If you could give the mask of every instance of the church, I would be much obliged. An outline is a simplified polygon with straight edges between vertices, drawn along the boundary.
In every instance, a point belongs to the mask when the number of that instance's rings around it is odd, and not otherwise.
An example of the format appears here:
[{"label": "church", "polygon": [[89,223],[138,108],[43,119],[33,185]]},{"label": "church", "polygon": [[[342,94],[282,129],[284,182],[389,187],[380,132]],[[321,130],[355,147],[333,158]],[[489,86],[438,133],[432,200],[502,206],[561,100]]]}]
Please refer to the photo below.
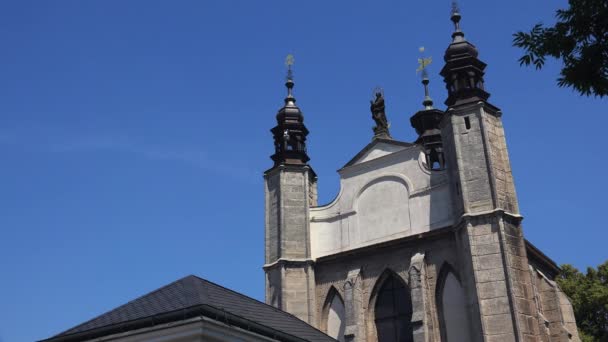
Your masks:
[{"label": "church", "polygon": [[488,101],[490,94],[484,82],[485,63],[478,59],[478,49],[467,40],[461,28],[459,11],[454,9],[451,16],[454,26],[451,44],[447,47],[441,72],[448,92],[445,110],[435,108],[428,90],[428,78],[423,74],[425,96],[421,110],[413,114],[410,121],[418,136],[415,142],[396,141],[391,137],[381,89],[377,91],[370,107],[375,124],[373,140],[339,170],[340,191],[331,203],[319,206],[317,199],[317,179],[306,148],[308,131],[293,93],[294,81],[290,71],[286,81],[287,94],[272,132],[274,143],[273,166],[265,172],[265,254],[266,304],[195,276],[185,277],[44,341],[345,341],[375,342],[436,341],[580,341],[571,302],[554,281],[561,269],[554,262],[524,238],[522,224],[504,133],[501,110]]}]

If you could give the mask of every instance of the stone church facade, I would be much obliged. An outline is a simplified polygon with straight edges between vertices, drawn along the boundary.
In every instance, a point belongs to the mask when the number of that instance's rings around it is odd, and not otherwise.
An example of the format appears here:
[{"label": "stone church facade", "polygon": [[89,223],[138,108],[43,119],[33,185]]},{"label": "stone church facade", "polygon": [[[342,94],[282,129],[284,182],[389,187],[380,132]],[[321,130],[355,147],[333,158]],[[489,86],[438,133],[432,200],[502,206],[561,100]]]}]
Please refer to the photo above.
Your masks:
[{"label": "stone church facade", "polygon": [[274,166],[265,173],[265,244],[266,302],[297,317],[340,341],[579,341],[571,303],[554,281],[559,272],[557,265],[525,239],[507,148],[500,109],[490,103],[483,76],[486,64],[479,59],[477,48],[466,40],[459,26],[460,16],[456,10],[452,16],[455,29],[444,57],[445,65],[441,71],[448,93],[446,110],[435,109],[428,93],[428,78],[423,80],[427,92],[423,109],[412,116],[411,122],[419,137],[413,144],[391,139],[386,122],[381,94],[371,108],[377,124],[373,141],[340,170],[340,192],[330,204],[317,204],[317,177],[310,164],[306,148],[307,129],[292,92],[294,84],[291,75],[287,80],[288,95],[277,115],[277,125],[272,130],[275,145]]}]

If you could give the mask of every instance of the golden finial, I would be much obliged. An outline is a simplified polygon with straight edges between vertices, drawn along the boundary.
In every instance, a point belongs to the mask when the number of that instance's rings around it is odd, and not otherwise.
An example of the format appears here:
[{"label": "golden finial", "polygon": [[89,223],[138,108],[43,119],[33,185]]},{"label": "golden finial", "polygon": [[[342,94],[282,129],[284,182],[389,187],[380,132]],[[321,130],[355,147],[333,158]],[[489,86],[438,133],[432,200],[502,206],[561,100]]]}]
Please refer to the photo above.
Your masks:
[{"label": "golden finial", "polygon": [[416,70],[417,73],[422,71],[425,75],[427,66],[431,64],[432,62],[432,57],[424,57],[424,53],[425,49],[423,46],[419,48],[419,52],[422,54],[422,58],[418,58],[418,67]]},{"label": "golden finial", "polygon": [[415,72],[422,72],[422,83],[424,87],[425,95],[424,99],[423,104],[426,110],[434,109],[432,106],[433,102],[431,98],[430,98],[428,85],[429,83],[427,68],[432,62],[432,57],[424,57],[425,48],[420,46],[419,51],[421,54],[421,58],[418,58],[418,62],[419,66]]},{"label": "golden finial", "polygon": [[293,80],[293,72],[292,67],[295,61],[293,54],[288,54],[286,57],[285,62],[286,67],[287,65],[287,79],[289,80]]},{"label": "golden finial", "polygon": [[286,56],[285,63],[288,68],[290,68],[294,64],[295,60],[293,54],[289,54]]}]

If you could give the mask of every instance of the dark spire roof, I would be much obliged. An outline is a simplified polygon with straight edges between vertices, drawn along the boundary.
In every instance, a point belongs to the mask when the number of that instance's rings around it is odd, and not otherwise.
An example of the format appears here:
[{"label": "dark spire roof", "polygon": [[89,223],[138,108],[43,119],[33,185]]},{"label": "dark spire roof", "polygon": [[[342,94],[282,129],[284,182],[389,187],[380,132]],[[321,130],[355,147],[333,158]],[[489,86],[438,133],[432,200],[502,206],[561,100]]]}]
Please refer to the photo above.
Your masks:
[{"label": "dark spire roof", "polygon": [[275,152],[271,157],[276,166],[281,164],[304,165],[311,159],[307,156],[306,145],[306,138],[309,132],[305,126],[303,114],[299,107],[296,104],[296,100],[293,94],[294,81],[291,66],[293,62],[293,57],[288,57],[288,68],[287,79],[285,85],[287,89],[287,96],[284,100],[284,105],[278,112],[276,116],[277,124],[271,131],[274,138]]},{"label": "dark spire roof", "polygon": [[276,308],[201,278],[191,275],[176,281],[55,336],[42,341],[46,342],[73,341],[82,341],[126,331],[149,327],[160,324],[201,316],[219,320],[241,328],[284,341],[336,341],[330,337],[292,315]]},{"label": "dark spire roof", "polygon": [[440,73],[444,78],[448,92],[448,97],[444,104],[451,106],[474,101],[486,101],[490,95],[484,88],[484,71],[486,64],[478,59],[478,50],[474,45],[466,40],[463,32],[460,27],[461,14],[455,2],[453,5],[451,19],[454,24],[454,31],[452,34],[452,41],[446,50],[444,57],[446,64]]}]

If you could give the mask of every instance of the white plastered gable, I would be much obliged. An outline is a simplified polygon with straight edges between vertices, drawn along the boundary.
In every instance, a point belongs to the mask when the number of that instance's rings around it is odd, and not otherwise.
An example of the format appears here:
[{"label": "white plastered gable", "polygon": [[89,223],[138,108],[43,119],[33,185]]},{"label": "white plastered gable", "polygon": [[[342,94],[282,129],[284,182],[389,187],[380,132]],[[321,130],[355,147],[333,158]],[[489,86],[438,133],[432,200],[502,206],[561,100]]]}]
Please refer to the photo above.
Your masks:
[{"label": "white plastered gable", "polygon": [[451,200],[446,171],[431,171],[423,164],[424,153],[418,145],[397,141],[377,139],[367,146],[339,171],[341,187],[338,196],[329,204],[310,208],[311,254],[315,258],[404,237],[444,227],[452,223],[451,209]]}]

